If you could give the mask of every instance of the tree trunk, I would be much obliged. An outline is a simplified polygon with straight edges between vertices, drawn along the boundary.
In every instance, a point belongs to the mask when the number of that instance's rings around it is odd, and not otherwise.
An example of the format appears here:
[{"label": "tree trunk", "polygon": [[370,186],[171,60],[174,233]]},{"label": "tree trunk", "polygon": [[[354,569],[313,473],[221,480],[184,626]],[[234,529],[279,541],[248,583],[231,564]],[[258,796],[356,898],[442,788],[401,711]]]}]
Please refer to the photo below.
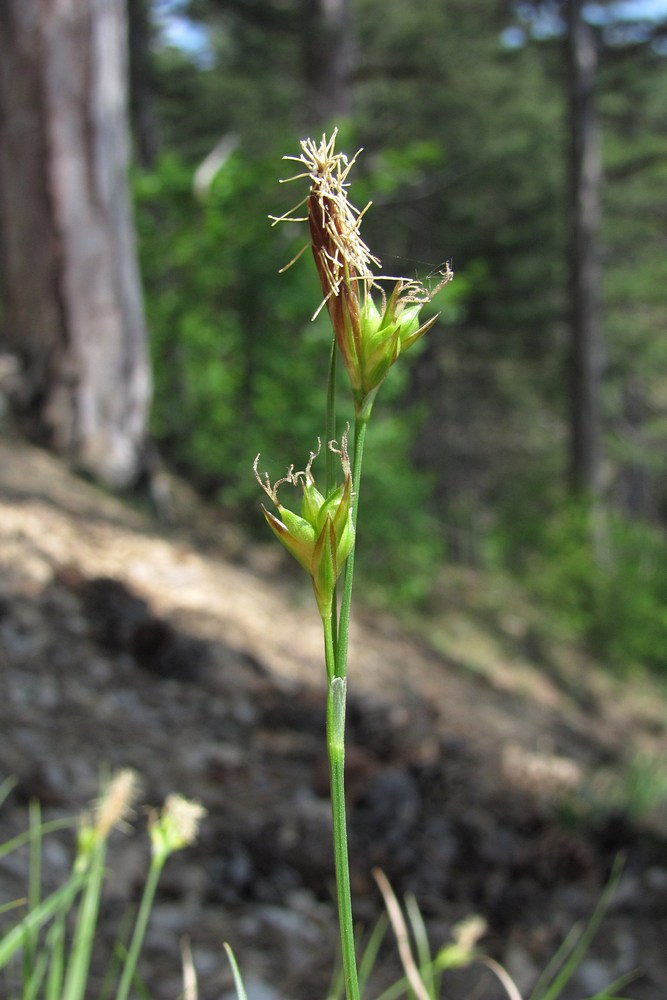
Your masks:
[{"label": "tree trunk", "polygon": [[44,442],[68,456],[80,467],[115,488],[129,485],[141,470],[145,445],[151,381],[127,177],[129,158],[126,73],[126,25],[124,0],[3,0],[0,11],[0,235],[6,308],[3,320],[5,342],[22,359],[23,387],[17,406],[25,425]]},{"label": "tree trunk", "polygon": [[601,160],[595,105],[595,88],[597,64],[596,40],[593,31],[582,19],[582,0],[567,0],[567,34],[570,142],[569,168],[570,290],[571,358],[571,475],[574,491],[595,496],[600,490],[600,433],[599,390],[601,370],[600,316],[599,294],[600,278],[598,240],[600,213]]},{"label": "tree trunk", "polygon": [[154,111],[153,86],[150,44],[151,40],[150,15],[150,0],[127,0],[129,43],[129,81],[130,113],[136,160],[143,168],[152,169],[156,163],[159,147],[157,125]]},{"label": "tree trunk", "polygon": [[349,0],[304,0],[302,28],[302,46],[305,84],[306,88],[306,109],[307,127],[321,129],[351,114],[351,68],[353,49],[353,42]]}]

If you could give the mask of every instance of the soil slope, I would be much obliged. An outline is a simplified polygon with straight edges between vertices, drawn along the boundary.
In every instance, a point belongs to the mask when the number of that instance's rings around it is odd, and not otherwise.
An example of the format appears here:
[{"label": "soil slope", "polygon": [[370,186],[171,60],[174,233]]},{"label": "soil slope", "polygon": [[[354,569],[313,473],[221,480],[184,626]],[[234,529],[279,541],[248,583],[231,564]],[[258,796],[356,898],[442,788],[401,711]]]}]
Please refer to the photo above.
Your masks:
[{"label": "soil slope", "polygon": [[[180,994],[179,940],[187,933],[191,941],[203,1000],[218,1000],[231,986],[220,943],[233,942],[255,998],[323,998],[336,949],[326,770],[323,757],[324,683],[318,618],[308,591],[293,580],[276,548],[245,545],[231,527],[211,516],[187,491],[169,486],[180,527],[166,526],[77,478],[52,457],[6,435],[0,442],[0,777],[15,776],[17,785],[0,812],[2,840],[25,828],[29,799],[39,797],[47,819],[77,813],[95,796],[102,767],[134,766],[142,776],[144,801],[156,805],[172,790],[200,800],[209,812],[196,847],[169,861],[141,970],[156,1000]],[[623,993],[637,1000],[663,1000],[667,993],[667,847],[659,815],[634,823],[604,803],[604,781],[622,772],[639,747],[659,753],[666,731],[659,701],[648,702],[593,674],[571,683],[526,664],[513,670],[511,657],[483,676],[464,669],[386,617],[360,612],[351,636],[348,778],[353,885],[359,921],[369,927],[381,909],[370,871],[381,865],[398,892],[415,892],[437,944],[447,939],[454,923],[474,911],[487,920],[486,950],[505,963],[526,992],[571,925],[590,915],[618,851],[626,854],[623,879],[600,935],[565,997],[584,998],[620,974],[638,968],[641,974]],[[140,892],[147,843],[141,831],[114,837],[99,949],[102,963],[123,910]],[[65,834],[46,840],[45,887],[56,886],[68,868],[72,836]],[[24,894],[25,857],[19,853],[0,859],[0,903]],[[477,970],[452,982],[449,996],[498,996],[490,977]],[[593,795],[596,808],[581,809]]]}]

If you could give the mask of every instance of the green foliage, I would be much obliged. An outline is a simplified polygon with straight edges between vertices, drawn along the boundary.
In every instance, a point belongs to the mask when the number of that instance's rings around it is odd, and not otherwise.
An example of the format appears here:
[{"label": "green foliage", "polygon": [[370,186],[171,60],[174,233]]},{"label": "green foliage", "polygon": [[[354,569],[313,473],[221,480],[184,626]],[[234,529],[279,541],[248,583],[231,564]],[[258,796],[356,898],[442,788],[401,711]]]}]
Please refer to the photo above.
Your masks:
[{"label": "green foliage", "polygon": [[588,504],[563,504],[561,508],[547,517],[533,509],[515,510],[498,524],[495,536],[495,556],[516,570],[527,585],[545,602],[569,629],[582,637],[609,666],[629,673],[639,667],[649,667],[667,675],[667,541],[660,530],[647,524],[631,520],[612,510],[594,510]]},{"label": "green foliage", "polygon": [[373,76],[358,87],[359,116],[365,147],[376,156],[378,167],[400,181],[387,193],[381,183],[374,213],[368,220],[368,231],[383,226],[383,240],[373,238],[372,244],[389,248],[387,252],[428,261],[432,267],[447,256],[456,272],[476,261],[483,262],[485,276],[470,304],[470,320],[493,328],[487,349],[489,361],[501,351],[541,353],[554,348],[554,317],[562,307],[562,186],[559,166],[563,129],[562,107],[549,53],[529,47],[509,52],[499,44],[500,18],[488,5],[461,0],[443,4],[433,0],[418,6],[363,0],[359,16],[362,49],[401,78],[388,92],[386,80]]},{"label": "green foliage", "polygon": [[638,753],[630,760],[624,779],[620,800],[625,813],[634,821],[640,821],[650,814],[667,808],[667,754],[657,757],[644,753]]},{"label": "green foliage", "polygon": [[171,45],[154,44],[152,54],[152,81],[154,85],[154,110],[164,149],[175,153],[191,166],[206,156],[223,135],[241,137],[245,149],[260,157],[288,132],[296,130],[302,96],[302,84],[294,68],[300,56],[293,20],[287,21],[283,10],[276,19],[282,30],[273,32],[269,26],[224,13],[206,0],[189,4],[194,18],[199,12],[209,41],[202,52],[183,51]]},{"label": "green foliage", "polygon": [[667,756],[663,753],[652,753],[642,750],[632,755],[621,772],[601,770],[595,775],[579,800],[568,803],[571,818],[578,824],[588,816],[596,817],[625,816],[633,823],[640,825],[658,820],[667,815]]},{"label": "green foliage", "polygon": [[[18,918],[0,928],[0,970],[6,970],[9,1000],[82,1000],[89,992],[91,958],[99,933],[98,920],[103,883],[107,873],[105,864],[108,839],[114,827],[124,822],[137,790],[136,775],[131,770],[117,772],[89,813],[79,818],[77,847],[70,875],[60,887],[48,895],[42,896],[43,839],[51,832],[66,825],[72,828],[74,820],[42,823],[39,803],[31,803],[29,831],[0,846],[0,854],[12,853],[25,841],[29,846],[28,890],[26,897],[3,909],[18,909]],[[151,827],[153,851],[128,951],[119,941],[116,949],[124,956],[119,964],[110,959],[107,974],[110,995],[116,978],[115,1000],[127,1000],[131,986],[147,996],[137,976],[137,964],[160,875],[169,855],[193,842],[197,832],[197,823],[205,812],[202,807],[179,796],[170,796],[161,811],[154,816]],[[160,837],[161,850],[155,848],[156,837]]]},{"label": "green foliage", "polygon": [[[155,380],[153,431],[168,457],[201,484],[218,490],[223,503],[239,503],[255,492],[250,466],[255,453],[262,450],[274,456],[287,455],[307,429],[310,434],[321,405],[315,372],[326,370],[320,358],[325,335],[320,325],[304,332],[303,301],[318,303],[314,280],[304,295],[305,271],[294,269],[282,280],[277,271],[296,251],[295,244],[270,227],[267,216],[276,207],[275,174],[278,155],[267,161],[253,161],[235,152],[219,172],[206,198],[198,201],[192,191],[192,171],[176,157],[165,158],[154,173],[139,176],[136,183],[138,223]],[[282,419],[295,410],[291,404],[296,395],[302,401],[296,421]]]},{"label": "green foliage", "polygon": [[366,600],[373,597],[386,600],[389,593],[395,601],[413,606],[426,598],[445,556],[445,548],[441,526],[432,508],[428,476],[411,468],[410,450],[414,429],[415,413],[388,412],[378,406],[369,433],[369,447],[365,462],[365,481],[360,505],[364,528],[358,551],[360,562],[359,583]]}]

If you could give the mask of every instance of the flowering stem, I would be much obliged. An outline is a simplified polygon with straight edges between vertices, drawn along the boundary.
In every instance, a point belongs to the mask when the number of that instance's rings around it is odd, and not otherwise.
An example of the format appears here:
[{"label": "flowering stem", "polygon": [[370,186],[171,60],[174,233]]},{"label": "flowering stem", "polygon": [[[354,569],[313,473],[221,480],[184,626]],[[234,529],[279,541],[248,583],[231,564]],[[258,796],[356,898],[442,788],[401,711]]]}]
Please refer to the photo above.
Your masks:
[{"label": "flowering stem", "polygon": [[[295,474],[291,465],[286,476],[273,485],[254,468],[259,484],[278,508],[282,521],[265,511],[266,519],[277,537],[311,575],[323,624],[328,687],[327,706],[327,745],[330,769],[335,864],[342,957],[347,1000],[360,1000],[352,918],[346,822],[344,774],[346,679],[356,531],[364,442],[373,402],[386,374],[401,352],[407,349],[433,325],[435,317],[420,325],[419,310],[433,296],[419,282],[399,278],[388,300],[383,291],[381,311],[373,302],[372,293],[385,278],[373,276],[373,268],[382,266],[358,234],[365,208],[361,212],[348,201],[346,180],[355,160],[335,152],[336,129],[328,140],[325,135],[318,146],[311,138],[301,141],[301,155],[292,158],[307,168],[291,179],[310,177],[310,192],[307,198],[310,242],[324,297],[317,312],[326,306],[333,326],[326,403],[326,485],[324,498],[315,487],[310,468],[317,454],[312,453],[305,471]],[[336,442],[336,356],[339,349],[350,380],[355,411],[353,460],[351,470],[347,449],[347,432],[341,436],[339,448]],[[304,495],[301,516],[282,507],[275,493],[282,482],[301,483]],[[344,485],[337,490],[334,454],[339,454],[345,475]],[[344,561],[346,566],[339,614],[335,582]],[[298,221],[293,209],[273,222]],[[442,272],[443,284],[452,276],[447,266]]]},{"label": "flowering stem", "polygon": [[[347,559],[345,570],[344,586],[338,625],[338,639],[336,651],[336,675],[343,678],[346,676],[348,647],[348,637],[354,569],[355,543]],[[352,468],[353,481],[352,486],[352,516],[353,524],[356,530],[363,452],[369,414],[358,414],[355,419],[354,450]]]},{"label": "flowering stem", "polygon": [[[327,707],[327,744],[330,773],[335,865],[340,933],[344,975],[347,1000],[360,1000],[356,962],[350,886],[344,777],[346,681],[349,624],[353,578],[354,544],[347,558],[343,594],[338,625],[337,641],[334,645],[332,627],[325,622],[325,650],[334,650],[335,661],[331,663],[327,652],[327,672],[329,680]],[[356,526],[363,451],[368,415],[358,416],[355,421],[355,433],[353,463],[353,481],[352,520]]]},{"label": "flowering stem", "polygon": [[68,964],[64,991],[63,995],[74,1000],[81,1000],[85,993],[98,916],[100,900],[105,871],[106,840],[102,837],[92,845],[90,856],[85,863],[83,858],[76,858],[87,865],[84,890],[79,909],[70,957]]},{"label": "flowering stem", "polygon": [[327,702],[327,744],[330,774],[335,868],[340,935],[344,976],[347,1000],[360,1000],[356,960],[351,898],[347,836],[344,777],[345,728],[346,680],[335,675],[329,682]]},{"label": "flowering stem", "polygon": [[335,648],[335,615],[333,612],[335,605],[333,599],[328,614],[323,614],[322,617],[325,651],[325,659],[328,682],[330,683],[335,674],[336,655]]},{"label": "flowering stem", "polygon": [[[335,454],[329,446],[329,442],[333,441],[336,437],[336,397],[337,345],[334,333],[331,342],[328,374],[325,421],[326,461],[326,496],[329,496],[336,486],[336,463]],[[331,619],[331,639],[334,652],[337,645],[337,617],[334,612]],[[334,584],[332,609],[337,609],[337,604],[336,588]],[[329,674],[329,659],[327,659],[327,670],[330,681],[333,674],[333,666]]]},{"label": "flowering stem", "polygon": [[116,1000],[126,1000],[135,974],[138,961],[154,899],[157,886],[166,858],[166,854],[153,853],[150,866],[128,953],[125,960],[121,979],[116,996]]},{"label": "flowering stem", "polygon": [[[327,443],[336,439],[336,416],[335,412],[337,344],[334,334],[331,344],[328,374],[325,421],[325,439]],[[326,497],[335,489],[337,468],[335,455],[327,445],[326,452]]]}]

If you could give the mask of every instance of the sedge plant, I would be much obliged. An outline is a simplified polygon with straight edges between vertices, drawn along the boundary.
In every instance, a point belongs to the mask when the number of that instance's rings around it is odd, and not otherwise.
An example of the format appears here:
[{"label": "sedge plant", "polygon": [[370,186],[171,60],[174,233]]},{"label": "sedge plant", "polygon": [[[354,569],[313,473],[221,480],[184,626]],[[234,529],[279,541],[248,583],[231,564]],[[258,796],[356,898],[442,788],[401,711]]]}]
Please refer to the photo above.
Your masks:
[{"label": "sedge plant", "polygon": [[[310,576],[323,629],[324,655],[328,685],[326,734],[330,776],[336,888],[346,1000],[360,1000],[351,900],[344,787],[345,734],[348,643],[364,444],[375,398],[393,364],[435,324],[437,316],[422,320],[421,310],[453,275],[447,265],[436,288],[429,290],[416,280],[379,274],[380,262],[361,238],[361,222],[367,209],[357,210],[348,197],[348,177],[356,159],[335,151],[336,131],[328,138],[324,136],[319,144],[310,139],[302,140],[300,155],[285,158],[296,161],[301,169],[290,181],[307,180],[310,189],[304,200],[273,223],[307,221],[311,248],[323,295],[320,307],[328,312],[332,328],[328,384],[324,419],[325,467],[323,488],[317,486],[312,466],[323,448],[319,442],[302,471],[296,473],[291,465],[284,477],[273,484],[258,471],[259,454],[254,465],[255,476],[278,514],[264,508],[265,517],[274,534]],[[355,412],[351,456],[347,429],[339,434],[336,413],[336,369],[340,358],[345,369]],[[279,496],[279,487],[296,486],[302,494],[298,511],[286,506]],[[340,600],[337,593],[340,574],[344,575]]]},{"label": "sedge plant", "polygon": [[[104,881],[108,873],[106,860],[109,837],[114,829],[126,827],[138,789],[137,774],[125,768],[111,778],[94,806],[79,819],[76,851],[71,873],[65,883],[48,895],[42,896],[42,846],[44,837],[55,830],[72,825],[72,819],[42,823],[38,804],[31,806],[30,829],[0,847],[0,857],[16,850],[25,843],[29,845],[30,863],[26,898],[13,901],[4,909],[18,911],[20,917],[0,933],[0,975],[5,969],[13,983],[9,988],[8,1000],[82,1000],[90,994],[91,958],[99,930],[98,919]],[[128,948],[117,943],[118,961],[109,965],[102,994],[110,1000],[128,1000],[130,989],[138,985],[137,966],[158,882],[166,861],[172,853],[194,842],[204,810],[200,804],[176,795],[169,795],[162,809],[151,814],[149,825],[151,858]]]},{"label": "sedge plant", "polygon": [[[417,280],[380,274],[380,262],[360,236],[362,220],[370,205],[359,211],[348,198],[349,174],[359,154],[349,158],[335,149],[336,131],[328,138],[301,141],[299,156],[287,156],[302,168],[287,181],[307,181],[309,189],[303,201],[272,222],[307,222],[310,241],[286,267],[290,267],[310,247],[324,296],[315,314],[326,308],[332,329],[324,422],[325,455],[323,487],[317,486],[313,466],[323,450],[320,437],[302,472],[289,467],[284,477],[272,484],[267,474],[259,473],[259,454],[254,463],[255,477],[277,512],[263,508],[266,520],[273,533],[310,576],[322,625],[328,690],[326,736],[329,762],[335,871],[342,965],[341,976],[330,992],[330,997],[360,1000],[386,927],[379,925],[357,964],[350,886],[344,782],[348,643],[364,447],[376,396],[394,363],[436,323],[437,315],[422,319],[421,310],[454,275],[446,264],[435,288],[429,290]],[[389,1000],[405,995],[423,1000],[437,1000],[443,971],[477,961],[487,966],[500,983],[509,1000],[521,1000],[518,989],[504,968],[475,949],[477,939],[485,931],[480,918],[472,918],[457,928],[453,942],[432,956],[424,924],[414,899],[406,901],[407,920],[384,875],[376,871],[376,879],[383,896],[405,976],[381,996]],[[556,1000],[584,957],[619,876],[616,870],[589,924],[566,941],[537,984],[531,1000]],[[351,449],[348,442],[349,426],[339,434],[336,401],[338,361],[343,363],[354,411]],[[288,486],[300,490],[300,506],[285,505],[278,492]],[[239,999],[246,1000],[238,967],[227,945]],[[620,1000],[615,992],[625,980],[616,983],[590,1000]],[[342,594],[338,594],[338,580],[342,576]]]}]

